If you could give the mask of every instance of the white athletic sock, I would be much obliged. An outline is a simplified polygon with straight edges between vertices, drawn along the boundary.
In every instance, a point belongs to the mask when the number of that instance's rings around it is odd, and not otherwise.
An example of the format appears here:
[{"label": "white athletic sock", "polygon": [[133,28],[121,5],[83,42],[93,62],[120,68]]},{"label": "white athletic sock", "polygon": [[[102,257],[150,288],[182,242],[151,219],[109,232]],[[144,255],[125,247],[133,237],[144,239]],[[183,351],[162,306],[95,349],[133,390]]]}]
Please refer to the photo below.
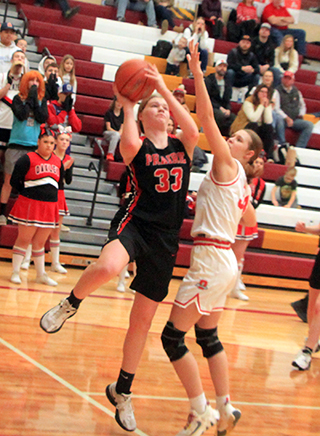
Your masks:
[{"label": "white athletic sock", "polygon": [[52,260],[52,264],[55,265],[59,264],[60,244],[60,240],[50,240],[50,248]]},{"label": "white athletic sock", "polygon": [[26,253],[26,249],[16,246],[13,247],[12,264],[13,268],[13,272],[18,273],[19,273],[22,262]]},{"label": "white athletic sock", "polygon": [[127,266],[119,273],[119,277],[118,286],[120,285],[124,285],[125,287],[125,278],[127,270],[128,270],[128,266]]},{"label": "white athletic sock", "polygon": [[32,245],[33,244],[29,244],[26,251],[23,261],[24,262],[29,262],[30,264],[31,259]]},{"label": "white athletic sock", "polygon": [[37,278],[40,278],[44,275],[45,271],[45,254],[44,247],[43,249],[37,250],[32,250],[32,255],[36,271],[36,274]]},{"label": "white athletic sock", "polygon": [[222,396],[216,397],[216,408],[219,410],[223,407],[227,406],[227,404],[230,404],[230,395],[225,395],[227,396]]},{"label": "white athletic sock", "polygon": [[191,409],[196,411],[199,415],[201,415],[205,412],[207,404],[207,400],[205,394],[203,393],[197,397],[193,398],[190,399],[190,403]]}]

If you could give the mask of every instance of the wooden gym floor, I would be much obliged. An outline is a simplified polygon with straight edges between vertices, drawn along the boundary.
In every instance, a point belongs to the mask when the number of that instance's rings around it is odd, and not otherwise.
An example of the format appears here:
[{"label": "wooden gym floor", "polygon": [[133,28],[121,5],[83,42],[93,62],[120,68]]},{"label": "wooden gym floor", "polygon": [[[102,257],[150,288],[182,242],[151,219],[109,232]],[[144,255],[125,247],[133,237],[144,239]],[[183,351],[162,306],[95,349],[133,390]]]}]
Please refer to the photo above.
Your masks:
[{"label": "wooden gym floor", "polygon": [[[10,283],[11,263],[0,262],[0,436],[91,436],[95,435],[114,436],[127,434],[113,421],[114,409],[104,395],[105,386],[117,378],[121,361],[122,345],[128,323],[128,315],[133,299],[133,293],[120,294],[116,290],[116,281],[111,282],[86,299],[77,315],[68,321],[59,333],[48,335],[39,328],[40,316],[67,295],[81,273],[79,269],[68,268],[67,276],[50,273],[59,283],[58,290],[34,283],[34,267],[22,273],[23,285],[17,286]],[[300,372],[291,369],[291,362],[307,334],[307,327],[293,312],[290,302],[302,297],[305,293],[256,288],[248,288],[249,302],[228,299],[219,330],[219,336],[225,346],[229,360],[232,403],[242,411],[242,417],[233,433],[239,436],[302,436],[320,435],[320,356],[314,357],[310,371]],[[133,386],[135,413],[138,427],[135,433],[141,436],[173,436],[185,426],[189,407],[185,393],[162,349],[160,334],[169,314],[180,280],[172,279],[169,296],[159,306]],[[191,331],[187,336],[187,343],[198,359],[207,397],[214,403],[215,396],[205,361]],[[214,435],[212,428],[204,434]]]}]

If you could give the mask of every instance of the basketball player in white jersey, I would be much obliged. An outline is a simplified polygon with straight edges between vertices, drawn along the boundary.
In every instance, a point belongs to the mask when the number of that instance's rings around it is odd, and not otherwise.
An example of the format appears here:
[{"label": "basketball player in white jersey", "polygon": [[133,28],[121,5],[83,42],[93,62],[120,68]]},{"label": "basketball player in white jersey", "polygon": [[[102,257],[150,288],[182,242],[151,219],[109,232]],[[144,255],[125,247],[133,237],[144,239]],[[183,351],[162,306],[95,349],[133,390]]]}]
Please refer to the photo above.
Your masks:
[{"label": "basketball player in white jersey", "polygon": [[[194,238],[191,265],[181,285],[175,300],[169,320],[162,333],[162,341],[165,350],[187,392],[190,402],[191,409],[186,427],[176,436],[200,436],[209,428],[217,424],[217,436],[225,436],[233,429],[241,415],[240,411],[232,407],[230,400],[227,356],[217,334],[217,325],[223,310],[227,295],[234,286],[237,274],[237,262],[231,246],[234,241],[239,221],[246,226],[254,226],[256,222],[255,212],[250,202],[250,189],[247,183],[245,167],[250,167],[262,149],[262,142],[255,132],[248,130],[240,130],[226,141],[221,135],[214,118],[212,107],[204,82],[199,60],[197,46],[190,42],[189,66],[194,76],[197,102],[197,114],[214,155],[212,167],[205,177],[198,192],[195,218],[191,233]],[[210,371],[216,394],[217,411],[208,404],[203,389],[196,360],[184,343],[184,336],[191,326],[195,326],[196,339],[208,361]]]}]

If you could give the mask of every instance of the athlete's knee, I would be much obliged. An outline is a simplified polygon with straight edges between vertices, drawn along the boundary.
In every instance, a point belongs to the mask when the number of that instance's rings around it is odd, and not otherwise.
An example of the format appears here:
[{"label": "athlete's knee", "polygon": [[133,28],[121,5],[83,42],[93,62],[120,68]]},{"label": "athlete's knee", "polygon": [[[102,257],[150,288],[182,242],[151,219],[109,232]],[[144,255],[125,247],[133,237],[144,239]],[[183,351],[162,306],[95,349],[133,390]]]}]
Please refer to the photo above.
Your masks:
[{"label": "athlete's knee", "polygon": [[219,339],[217,333],[217,327],[213,329],[203,329],[196,325],[195,326],[196,342],[202,349],[203,355],[206,359],[214,356],[219,353],[224,349],[222,344]]},{"label": "athlete's knee", "polygon": [[189,351],[184,342],[186,332],[181,331],[175,328],[172,322],[168,321],[162,333],[161,338],[163,347],[171,362],[176,361],[180,359]]}]

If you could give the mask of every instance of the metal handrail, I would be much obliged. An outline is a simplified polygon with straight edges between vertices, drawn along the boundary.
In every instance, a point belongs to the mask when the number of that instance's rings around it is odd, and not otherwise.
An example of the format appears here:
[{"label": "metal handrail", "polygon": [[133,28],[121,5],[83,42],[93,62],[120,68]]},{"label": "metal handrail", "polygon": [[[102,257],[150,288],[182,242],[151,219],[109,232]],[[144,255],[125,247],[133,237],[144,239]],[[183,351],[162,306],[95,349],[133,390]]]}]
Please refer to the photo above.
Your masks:
[{"label": "metal handrail", "polygon": [[101,145],[101,140],[97,139],[93,141],[97,144],[101,154],[100,157],[98,166],[93,162],[91,161],[88,167],[89,171],[94,170],[96,171],[97,175],[95,187],[92,201],[91,210],[86,223],[87,226],[92,226],[92,222],[94,210],[96,202],[96,198],[97,196],[100,179],[101,174],[104,163],[105,154],[103,149]]},{"label": "metal handrail", "polygon": [[26,33],[26,30],[28,26],[28,20],[23,10],[21,9],[20,8],[19,15],[23,19],[24,23],[23,30],[21,37],[22,35],[22,38],[24,38]]},{"label": "metal handrail", "polygon": [[7,15],[9,3],[9,0],[5,0],[5,10],[3,20],[3,22],[6,22]]}]

